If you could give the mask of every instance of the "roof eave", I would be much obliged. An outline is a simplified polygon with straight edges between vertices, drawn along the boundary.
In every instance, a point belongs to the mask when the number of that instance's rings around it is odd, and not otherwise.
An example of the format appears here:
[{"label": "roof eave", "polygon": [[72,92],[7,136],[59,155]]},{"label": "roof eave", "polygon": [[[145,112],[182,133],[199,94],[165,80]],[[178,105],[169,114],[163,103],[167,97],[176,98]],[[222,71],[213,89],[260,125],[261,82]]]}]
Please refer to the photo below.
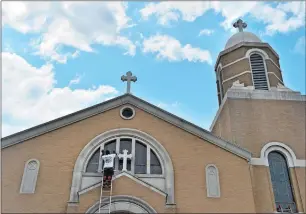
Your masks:
[{"label": "roof eave", "polygon": [[173,125],[178,127],[209,142],[235,154],[245,159],[250,160],[252,155],[250,152],[242,148],[235,144],[226,141],[213,135],[213,134],[206,130],[198,126],[162,109],[135,96],[131,94],[126,94],[93,106],[62,117],[37,126],[31,128],[6,137],[1,140],[2,148],[6,148],[30,139],[38,136],[55,130],[90,117],[96,115],[125,104],[130,104]]}]

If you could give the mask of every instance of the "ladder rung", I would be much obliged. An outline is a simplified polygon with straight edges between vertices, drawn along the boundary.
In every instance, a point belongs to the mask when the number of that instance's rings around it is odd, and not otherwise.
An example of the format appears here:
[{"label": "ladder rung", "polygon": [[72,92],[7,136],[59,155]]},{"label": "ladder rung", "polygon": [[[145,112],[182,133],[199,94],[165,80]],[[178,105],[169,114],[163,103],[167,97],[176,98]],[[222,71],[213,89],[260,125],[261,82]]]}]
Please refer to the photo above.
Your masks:
[{"label": "ladder rung", "polygon": [[107,211],[108,213],[109,209],[108,208],[106,209],[100,209],[100,213],[102,211]]},{"label": "ladder rung", "polygon": [[110,197],[104,196],[102,196],[101,199],[104,199],[109,198],[106,200],[110,200]]},{"label": "ladder rung", "polygon": [[[100,210],[108,210],[110,208],[107,206],[105,207],[104,205],[100,207]],[[103,209],[103,207],[104,207],[104,208]]]}]

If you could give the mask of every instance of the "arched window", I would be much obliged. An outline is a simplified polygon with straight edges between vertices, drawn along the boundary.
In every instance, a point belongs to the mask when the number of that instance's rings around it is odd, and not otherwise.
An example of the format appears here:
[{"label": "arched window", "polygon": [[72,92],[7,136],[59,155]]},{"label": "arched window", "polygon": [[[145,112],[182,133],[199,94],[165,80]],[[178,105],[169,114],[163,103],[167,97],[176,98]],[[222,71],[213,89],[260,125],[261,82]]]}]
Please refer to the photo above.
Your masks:
[{"label": "arched window", "polygon": [[[101,149],[108,150],[112,153],[114,151],[118,153],[122,154],[124,150],[128,150],[128,154],[132,154],[132,160],[128,159],[127,164],[127,171],[136,174],[162,174],[162,167],[159,159],[155,153],[150,146],[143,142],[138,139],[133,138],[129,137],[123,137],[117,139],[111,140],[101,145]],[[95,173],[98,172],[99,166],[99,162],[100,146],[93,154],[87,163],[86,172],[91,172]],[[123,167],[123,160],[116,158],[115,163],[115,170],[121,171]]]},{"label": "arched window", "polygon": [[211,164],[210,164],[206,166],[206,183],[207,193],[207,197],[212,197],[216,198],[220,197],[220,188],[219,179],[218,170],[216,166]]},{"label": "arched window", "polygon": [[254,86],[255,89],[266,90],[270,89],[268,87],[267,75],[265,65],[263,58],[260,54],[256,53],[254,53],[250,55],[250,61],[252,73],[253,80]]},{"label": "arched window", "polygon": [[35,193],[36,184],[39,171],[40,162],[38,160],[34,159],[31,159],[27,161],[25,165],[24,172],[20,188],[20,193],[32,194]]},{"label": "arched window", "polygon": [[273,151],[268,154],[269,167],[273,189],[275,200],[276,208],[278,212],[296,212],[296,206],[294,200],[292,188],[290,178],[289,172],[286,160],[284,156],[281,153]]}]

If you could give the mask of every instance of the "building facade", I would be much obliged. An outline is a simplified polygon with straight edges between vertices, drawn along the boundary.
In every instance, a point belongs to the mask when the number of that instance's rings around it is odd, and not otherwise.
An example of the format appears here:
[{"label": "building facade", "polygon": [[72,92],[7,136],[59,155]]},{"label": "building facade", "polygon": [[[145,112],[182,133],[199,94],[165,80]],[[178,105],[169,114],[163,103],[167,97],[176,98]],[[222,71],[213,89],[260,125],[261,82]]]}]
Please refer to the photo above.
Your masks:
[{"label": "building facade", "polygon": [[[12,135],[2,138],[2,213],[97,213],[101,209],[107,212],[105,208],[113,212],[148,213],[253,213],[282,212],[302,213],[306,211],[305,172],[306,167],[305,148],[305,95],[291,90],[285,87],[279,62],[279,57],[270,45],[261,41],[256,35],[242,30],[247,26],[239,19],[234,25],[240,30],[228,40],[224,50],[220,52],[215,66],[217,91],[220,106],[209,131],[201,128],[153,105],[133,95],[129,92],[113,99]],[[102,162],[99,152],[106,149],[122,154],[123,158],[116,160],[111,203],[101,198]],[[130,74],[121,79],[129,82],[138,80]]]}]

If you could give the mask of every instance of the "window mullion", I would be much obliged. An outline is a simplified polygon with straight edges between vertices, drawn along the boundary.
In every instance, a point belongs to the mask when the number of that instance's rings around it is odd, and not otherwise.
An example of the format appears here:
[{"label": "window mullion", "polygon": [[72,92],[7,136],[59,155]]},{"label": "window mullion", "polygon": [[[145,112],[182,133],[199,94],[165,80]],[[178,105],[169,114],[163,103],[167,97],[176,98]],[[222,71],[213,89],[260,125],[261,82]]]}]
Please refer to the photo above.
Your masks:
[{"label": "window mullion", "polygon": [[150,150],[151,148],[148,144],[147,146],[147,161],[146,162],[147,166],[146,170],[147,168],[147,174],[150,174],[150,164],[151,166],[150,161]]},{"label": "window mullion", "polygon": [[[120,137],[117,137],[116,140],[116,154],[119,154],[120,150]],[[118,170],[119,168],[119,157],[117,157],[117,161],[115,161],[115,170]]]},{"label": "window mullion", "polygon": [[131,168],[131,173],[133,173],[134,175],[135,171],[135,155],[136,157],[135,152],[135,138],[132,138],[132,149],[131,154],[132,152]]}]

